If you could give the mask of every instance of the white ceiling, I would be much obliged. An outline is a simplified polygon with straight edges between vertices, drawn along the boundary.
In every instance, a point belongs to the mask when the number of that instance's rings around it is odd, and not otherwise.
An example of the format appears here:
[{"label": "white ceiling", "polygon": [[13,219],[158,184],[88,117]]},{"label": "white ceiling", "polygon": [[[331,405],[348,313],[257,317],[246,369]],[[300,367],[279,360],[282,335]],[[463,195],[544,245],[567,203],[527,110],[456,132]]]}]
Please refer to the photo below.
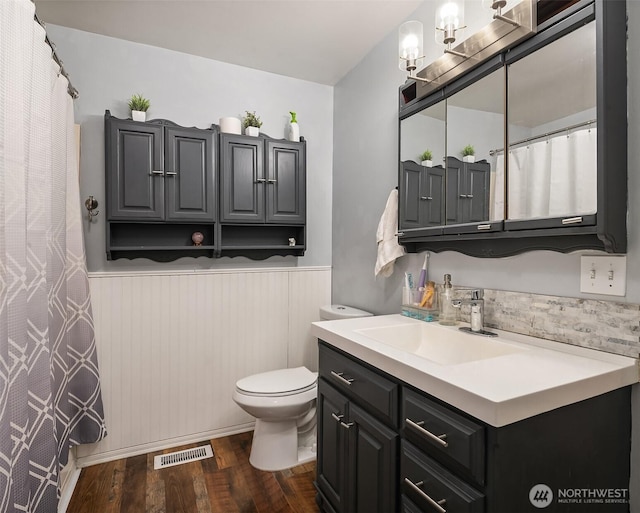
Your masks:
[{"label": "white ceiling", "polygon": [[48,23],[183,52],[243,66],[319,83],[333,85],[354,67],[367,53],[421,4],[422,0],[35,0],[37,17]]}]

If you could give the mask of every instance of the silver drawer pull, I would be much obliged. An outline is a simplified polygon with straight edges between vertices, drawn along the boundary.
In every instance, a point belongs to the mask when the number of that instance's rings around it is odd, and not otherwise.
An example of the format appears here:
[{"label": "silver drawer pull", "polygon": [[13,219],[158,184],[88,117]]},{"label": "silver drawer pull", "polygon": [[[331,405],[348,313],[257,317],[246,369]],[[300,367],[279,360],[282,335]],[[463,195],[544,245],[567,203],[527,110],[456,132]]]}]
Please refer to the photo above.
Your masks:
[{"label": "silver drawer pull", "polygon": [[265,183],[266,181],[266,179],[262,178],[257,178],[255,182],[256,183]]},{"label": "silver drawer pull", "polygon": [[405,421],[407,424],[416,430],[430,438],[432,440],[438,443],[444,447],[448,447],[448,442],[445,440],[447,436],[446,434],[436,435],[425,429],[421,425],[425,421],[421,421],[417,423],[406,417]]},{"label": "silver drawer pull", "polygon": [[162,170],[152,170],[151,173],[153,175],[164,175],[164,171]]},{"label": "silver drawer pull", "polygon": [[164,175],[169,176],[175,176],[179,173],[175,172],[168,171],[164,173],[166,174]]},{"label": "silver drawer pull", "polygon": [[421,489],[418,487],[424,484],[423,481],[417,483],[413,483],[412,481],[405,477],[404,482],[424,499],[440,513],[447,513],[446,509],[443,507],[446,503],[446,498],[439,501],[436,501],[433,499]]},{"label": "silver drawer pull", "polygon": [[343,377],[343,373],[337,373],[333,371],[330,371],[331,375],[335,377],[337,379],[345,384],[350,386],[354,380],[353,378],[349,378],[349,379]]},{"label": "silver drawer pull", "polygon": [[268,181],[267,179],[268,183],[273,184],[277,183],[277,180],[275,179],[268,179]]},{"label": "silver drawer pull", "polygon": [[429,196],[421,196],[420,199],[424,201],[428,201],[433,200],[433,198]]},{"label": "silver drawer pull", "polygon": [[576,216],[578,217],[574,217],[562,219],[562,223],[563,225],[572,224],[581,223],[583,220],[582,216]]},{"label": "silver drawer pull", "polygon": [[331,413],[332,418],[338,422],[341,422],[341,419],[345,416],[343,415],[339,415],[335,413]]},{"label": "silver drawer pull", "polygon": [[464,199],[469,197],[467,196],[469,195],[464,194],[460,194],[459,197]]},{"label": "silver drawer pull", "polygon": [[482,225],[478,225],[477,228],[479,230],[490,230],[491,228],[491,224],[480,224]]},{"label": "silver drawer pull", "polygon": [[348,429],[354,425],[354,423],[353,422],[347,423],[341,422],[341,426],[347,429]]}]

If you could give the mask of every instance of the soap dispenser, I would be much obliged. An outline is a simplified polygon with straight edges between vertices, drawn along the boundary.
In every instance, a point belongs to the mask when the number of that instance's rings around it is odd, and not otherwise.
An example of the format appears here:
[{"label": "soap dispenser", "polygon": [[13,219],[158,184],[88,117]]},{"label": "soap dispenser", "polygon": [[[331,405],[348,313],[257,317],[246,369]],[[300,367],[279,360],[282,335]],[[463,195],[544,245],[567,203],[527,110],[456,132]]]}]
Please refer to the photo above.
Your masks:
[{"label": "soap dispenser", "polygon": [[439,323],[443,325],[454,325],[458,324],[457,317],[457,309],[454,307],[452,302],[453,298],[453,290],[451,282],[451,274],[444,274],[444,283],[442,288],[442,292],[440,304]]}]

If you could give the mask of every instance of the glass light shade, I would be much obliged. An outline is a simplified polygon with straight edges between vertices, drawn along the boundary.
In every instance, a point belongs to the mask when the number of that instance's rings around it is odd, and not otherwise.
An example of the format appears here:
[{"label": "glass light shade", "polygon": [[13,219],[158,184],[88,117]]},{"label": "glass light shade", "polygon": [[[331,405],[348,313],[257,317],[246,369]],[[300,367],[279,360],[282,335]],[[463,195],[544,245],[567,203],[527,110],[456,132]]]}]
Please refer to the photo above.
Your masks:
[{"label": "glass light shade", "polygon": [[464,28],[464,2],[461,0],[454,1],[450,0],[441,3],[436,10],[436,17],[435,24],[436,28],[435,35],[436,42],[440,44],[447,44],[455,42],[459,35],[458,32]]},{"label": "glass light shade", "polygon": [[404,71],[412,71],[421,65],[423,58],[423,24],[419,21],[409,21],[402,24],[399,28],[399,68]]}]

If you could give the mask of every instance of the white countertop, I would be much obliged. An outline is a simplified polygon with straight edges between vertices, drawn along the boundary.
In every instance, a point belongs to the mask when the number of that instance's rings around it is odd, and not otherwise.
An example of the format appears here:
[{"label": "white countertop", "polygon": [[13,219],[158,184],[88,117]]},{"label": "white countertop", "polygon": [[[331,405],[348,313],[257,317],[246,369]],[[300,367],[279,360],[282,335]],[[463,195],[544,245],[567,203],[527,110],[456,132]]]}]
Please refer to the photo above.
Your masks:
[{"label": "white countertop", "polygon": [[[314,322],[311,331],[314,336],[447,403],[493,426],[500,427],[547,411],[583,400],[638,382],[640,378],[638,359],[493,329],[500,336],[490,339],[518,346],[519,352],[462,363],[443,365],[368,337],[356,330],[394,326],[399,328],[416,322],[428,326],[435,336],[446,337],[448,329],[458,331],[458,326],[453,327],[420,321],[396,314],[360,318]],[[466,335],[473,338],[485,338],[475,335]]]}]

